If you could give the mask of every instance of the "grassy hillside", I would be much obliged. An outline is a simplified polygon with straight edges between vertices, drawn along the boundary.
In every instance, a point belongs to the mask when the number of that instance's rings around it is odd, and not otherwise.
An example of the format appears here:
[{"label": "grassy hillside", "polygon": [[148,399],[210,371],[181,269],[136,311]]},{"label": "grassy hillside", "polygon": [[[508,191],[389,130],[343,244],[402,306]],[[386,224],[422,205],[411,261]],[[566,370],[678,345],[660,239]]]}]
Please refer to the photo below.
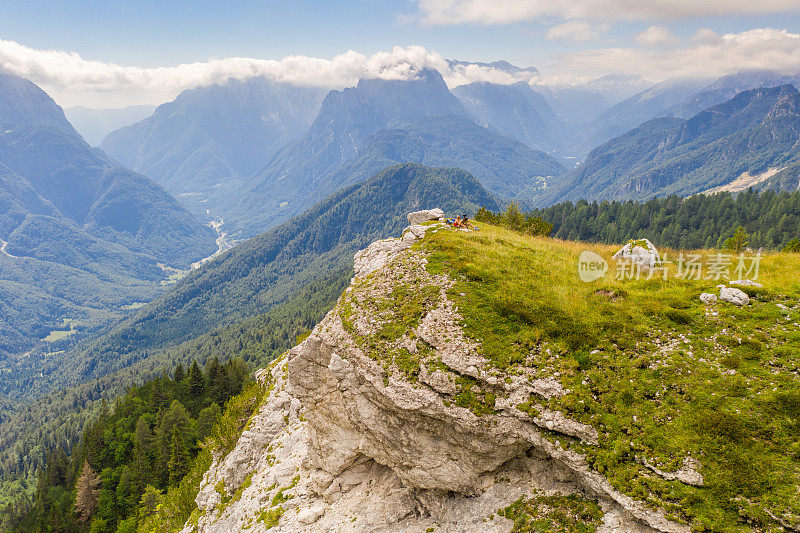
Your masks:
[{"label": "grassy hillside", "polygon": [[[616,279],[612,255],[618,247],[575,243],[528,236],[486,225],[477,233],[441,231],[426,237],[421,245],[430,255],[429,270],[448,273],[458,281],[449,293],[463,315],[465,328],[500,374],[514,374],[529,366],[558,379],[569,393],[548,405],[598,429],[599,446],[592,446],[557,435],[561,444],[583,453],[593,469],[606,475],[617,489],[652,506],[665,508],[672,519],[691,524],[696,530],[723,531],[774,530],[779,519],[796,527],[800,522],[800,384],[797,379],[800,364],[800,285],[795,274],[800,266],[799,254],[777,253],[762,256],[758,280],[764,288],[749,289],[751,304],[740,308],[724,302],[707,307],[698,299],[701,292],[717,292],[718,279],[678,279],[677,264],[666,265],[667,281],[660,270],[652,279]],[[604,279],[587,284],[578,279],[578,257],[586,249],[606,258],[611,265]],[[688,456],[699,461],[705,485],[698,487],[659,477],[646,463],[665,472],[676,472]],[[707,266],[717,251],[698,251]],[[679,251],[663,250],[673,260]]]}]

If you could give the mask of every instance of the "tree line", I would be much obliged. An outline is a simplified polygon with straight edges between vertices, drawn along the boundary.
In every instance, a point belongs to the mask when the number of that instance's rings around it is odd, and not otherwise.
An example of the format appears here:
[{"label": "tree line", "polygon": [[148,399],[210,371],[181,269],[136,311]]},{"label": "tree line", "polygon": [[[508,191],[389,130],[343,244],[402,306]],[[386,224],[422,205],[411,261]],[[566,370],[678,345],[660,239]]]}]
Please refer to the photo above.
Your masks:
[{"label": "tree line", "polygon": [[539,219],[552,225],[551,236],[561,239],[604,243],[608,244],[623,243],[635,238],[649,238],[656,246],[680,249],[725,248],[740,228],[747,234],[748,247],[778,250],[800,251],[800,192],[755,191],[751,189],[736,195],[727,192],[710,195],[698,195],[685,198],[674,196],[652,199],[646,202],[618,201],[589,202],[585,200],[560,203],[546,208],[533,210],[527,215],[528,219]]},{"label": "tree line", "polygon": [[171,375],[165,374],[140,386],[131,388],[110,407],[104,401],[99,417],[85,427],[80,443],[70,452],[60,447],[51,451],[40,471],[32,502],[7,514],[5,526],[12,531],[39,532],[99,532],[134,531],[141,516],[140,509],[157,500],[167,490],[178,485],[189,470],[203,440],[210,435],[227,401],[241,392],[252,376],[248,365],[239,358],[222,363],[214,356],[202,367],[194,360],[187,369],[179,364]]}]

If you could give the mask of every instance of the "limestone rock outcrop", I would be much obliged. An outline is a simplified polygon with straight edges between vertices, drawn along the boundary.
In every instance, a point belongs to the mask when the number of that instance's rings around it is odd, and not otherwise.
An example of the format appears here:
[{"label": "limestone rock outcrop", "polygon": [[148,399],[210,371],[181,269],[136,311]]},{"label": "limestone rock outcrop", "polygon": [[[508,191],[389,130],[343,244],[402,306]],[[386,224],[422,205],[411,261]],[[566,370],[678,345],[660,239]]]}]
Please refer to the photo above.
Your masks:
[{"label": "limestone rock outcrop", "polygon": [[418,211],[407,214],[407,218],[409,224],[414,225],[422,224],[422,223],[433,220],[440,220],[445,217],[445,213],[439,208]]},{"label": "limestone rock outcrop", "polygon": [[[553,377],[529,372],[511,376],[501,375],[481,354],[477,343],[464,334],[458,309],[447,295],[453,282],[447,275],[428,272],[425,250],[415,246],[430,231],[448,231],[443,224],[409,226],[401,238],[378,241],[355,255],[355,277],[337,304],[304,341],[256,375],[270,391],[233,450],[224,457],[215,458],[196,499],[200,516],[186,525],[185,532],[264,531],[352,531],[511,531],[512,522],[496,514],[519,498],[536,491],[579,494],[597,501],[603,510],[602,532],[688,532],[688,527],[668,520],[665,514],[617,491],[602,475],[590,469],[583,456],[561,443],[560,439],[576,439],[590,446],[598,442],[597,430],[547,408],[548,400],[568,393]],[[398,330],[392,305],[416,306],[419,317]],[[465,386],[484,402],[468,406],[456,399]],[[696,466],[693,462],[679,473],[689,481]]]}]

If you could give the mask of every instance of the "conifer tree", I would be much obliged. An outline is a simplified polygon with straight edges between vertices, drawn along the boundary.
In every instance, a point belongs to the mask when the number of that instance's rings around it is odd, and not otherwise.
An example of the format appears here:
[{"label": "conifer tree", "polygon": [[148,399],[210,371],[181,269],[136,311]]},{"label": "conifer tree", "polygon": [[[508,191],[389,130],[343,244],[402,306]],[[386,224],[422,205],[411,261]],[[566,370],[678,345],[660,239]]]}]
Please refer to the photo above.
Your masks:
[{"label": "conifer tree", "polygon": [[186,436],[176,424],[173,430],[171,439],[170,450],[170,456],[168,464],[169,480],[169,485],[178,485],[188,470],[190,450],[187,441]]},{"label": "conifer tree", "polygon": [[176,383],[179,383],[183,381],[185,377],[185,372],[182,364],[179,363],[176,368],[173,375],[173,378]]},{"label": "conifer tree", "polygon": [[94,512],[97,507],[99,494],[100,478],[89,465],[88,461],[84,461],[83,469],[76,483],[76,498],[75,505],[76,513],[80,522],[87,522]]}]

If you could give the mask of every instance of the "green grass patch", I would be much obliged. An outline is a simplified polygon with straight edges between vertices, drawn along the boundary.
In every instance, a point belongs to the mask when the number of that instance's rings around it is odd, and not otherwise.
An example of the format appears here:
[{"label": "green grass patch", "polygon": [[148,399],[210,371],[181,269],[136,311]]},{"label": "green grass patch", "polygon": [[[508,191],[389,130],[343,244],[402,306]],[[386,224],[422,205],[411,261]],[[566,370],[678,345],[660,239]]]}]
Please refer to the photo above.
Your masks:
[{"label": "green grass patch", "polygon": [[[690,524],[695,530],[724,531],[768,530],[777,526],[768,512],[791,524],[800,524],[800,409],[795,404],[800,398],[800,312],[792,307],[800,301],[800,256],[780,252],[762,255],[759,280],[763,289],[748,289],[754,300],[741,308],[722,302],[708,309],[699,299],[701,292],[718,292],[715,286],[725,280],[677,278],[677,264],[667,264],[667,281],[660,274],[650,279],[616,279],[612,256],[619,246],[581,244],[525,235],[483,224],[480,234],[441,231],[427,236],[418,246],[428,253],[430,273],[448,273],[456,282],[448,294],[462,313],[465,334],[480,344],[480,350],[497,372],[512,374],[533,366],[539,375],[555,376],[570,393],[543,404],[598,429],[598,447],[560,439],[586,456],[593,469],[604,474],[617,489],[654,507],[664,508],[672,519]],[[643,458],[665,472],[678,470],[688,455],[702,462],[703,488],[663,479],[644,466]],[[578,256],[586,249],[603,256],[611,265],[604,279],[588,284],[578,279]],[[462,385],[456,403],[473,408],[482,404],[472,387]],[[707,263],[715,250],[697,251]],[[662,256],[677,258],[677,250],[661,250]]]},{"label": "green grass patch", "polygon": [[595,501],[586,499],[579,496],[558,494],[548,495],[538,493],[531,497],[522,497],[507,507],[500,510],[498,514],[514,522],[512,533],[593,533],[601,523],[603,512]]}]

